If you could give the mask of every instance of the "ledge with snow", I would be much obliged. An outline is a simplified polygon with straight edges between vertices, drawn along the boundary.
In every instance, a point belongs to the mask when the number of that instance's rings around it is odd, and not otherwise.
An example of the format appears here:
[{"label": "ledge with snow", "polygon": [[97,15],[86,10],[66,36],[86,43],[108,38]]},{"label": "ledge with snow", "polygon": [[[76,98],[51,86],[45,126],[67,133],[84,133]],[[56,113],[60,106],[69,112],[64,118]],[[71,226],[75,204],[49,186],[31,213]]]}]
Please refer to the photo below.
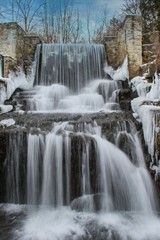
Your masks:
[{"label": "ledge with snow", "polygon": [[152,160],[150,168],[155,171],[155,180],[159,180],[160,178],[160,123],[160,76],[159,76],[155,73],[153,81],[153,83],[148,83],[144,77],[137,76],[131,80],[131,85],[133,93],[135,90],[139,96],[131,101],[132,110],[134,111],[133,115],[136,119],[142,123],[143,130],[145,142],[148,148],[148,152],[150,153]]}]

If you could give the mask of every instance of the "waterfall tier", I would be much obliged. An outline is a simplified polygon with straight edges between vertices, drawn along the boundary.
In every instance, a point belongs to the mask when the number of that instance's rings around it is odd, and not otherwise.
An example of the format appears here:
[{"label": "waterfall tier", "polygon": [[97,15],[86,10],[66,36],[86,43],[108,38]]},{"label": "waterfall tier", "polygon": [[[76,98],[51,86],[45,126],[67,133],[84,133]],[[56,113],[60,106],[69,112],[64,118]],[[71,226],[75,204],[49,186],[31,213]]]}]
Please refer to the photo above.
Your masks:
[{"label": "waterfall tier", "polygon": [[[156,209],[156,204],[154,201],[154,190],[148,173],[145,166],[142,152],[139,147],[139,142],[133,130],[134,125],[128,122],[128,127],[121,123],[121,131],[118,123],[117,130],[120,133],[115,138],[115,144],[120,145],[125,134],[126,142],[131,142],[130,149],[128,149],[128,154],[134,150],[139,149],[139,151],[135,152],[131,160],[121,151],[114,145],[105,139],[101,137],[101,128],[96,125],[96,123],[90,120],[88,123],[81,121],[73,123],[69,122],[56,123],[53,128],[52,132],[45,134],[29,134],[26,139],[25,135],[17,133],[10,134],[10,146],[7,159],[8,176],[7,180],[8,184],[8,202],[22,203],[23,201],[35,205],[50,205],[56,207],[66,205],[70,205],[72,200],[88,195],[91,196],[83,202],[88,202],[89,209],[95,210],[93,198],[95,194],[99,194],[99,209],[109,212],[120,210],[134,211],[151,212]],[[21,148],[14,153],[14,147],[22,145],[27,146],[23,151],[24,160],[22,156]],[[25,182],[28,183],[26,187],[22,184]],[[131,128],[134,133],[130,132]],[[137,181],[139,186],[137,189]]]},{"label": "waterfall tier", "polygon": [[97,44],[63,44],[65,45],[57,44],[41,44],[37,46],[35,57],[36,64],[35,69],[35,85],[33,89],[23,92],[17,93],[15,98],[18,103],[24,110],[37,111],[41,111],[72,112],[116,111],[120,109],[118,102],[118,92],[122,87],[120,81],[115,81],[105,78],[107,74],[104,73],[105,57],[105,50],[103,45]]},{"label": "waterfall tier", "polygon": [[58,83],[67,86],[75,92],[79,92],[83,87],[87,85],[88,81],[100,78],[101,80],[105,76],[103,68],[104,68],[105,54],[105,50],[103,45],[93,44],[63,44],[65,45],[59,44],[42,44],[37,46],[36,55],[36,72],[35,85],[44,85],[46,86],[51,85],[54,83]]}]

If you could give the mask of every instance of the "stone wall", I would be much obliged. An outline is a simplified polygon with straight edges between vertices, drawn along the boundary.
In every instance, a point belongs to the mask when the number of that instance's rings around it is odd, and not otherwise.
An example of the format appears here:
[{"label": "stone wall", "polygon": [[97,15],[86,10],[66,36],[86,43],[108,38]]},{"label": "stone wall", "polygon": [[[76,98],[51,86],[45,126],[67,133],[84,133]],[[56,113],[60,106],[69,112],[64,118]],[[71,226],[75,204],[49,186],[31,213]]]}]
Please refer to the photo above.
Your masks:
[{"label": "stone wall", "polygon": [[25,73],[28,73],[30,70],[30,68],[32,65],[34,58],[35,51],[37,44],[41,43],[40,37],[35,35],[25,35],[24,38],[24,50],[23,57],[24,69]]},{"label": "stone wall", "polygon": [[12,23],[0,23],[0,54],[4,56],[9,56],[14,59],[19,58],[22,53],[20,54],[20,48],[22,48],[23,42],[23,37],[25,33],[23,29],[16,23],[14,22],[10,22]]},{"label": "stone wall", "polygon": [[33,61],[35,48],[38,43],[40,43],[40,39],[38,36],[32,35],[26,35],[24,30],[16,23],[14,22],[10,22],[12,23],[0,23],[0,55],[2,55],[4,60],[3,73],[3,77],[8,77],[8,74],[10,70],[16,71],[14,70],[16,70],[18,66],[22,66],[24,69],[26,73],[27,73]]},{"label": "stone wall", "polygon": [[13,58],[9,56],[5,56],[3,57],[4,61],[3,72],[3,77],[8,77],[9,73],[10,68],[11,69],[16,71],[16,68],[17,62],[15,58],[13,60]]},{"label": "stone wall", "polygon": [[119,31],[117,36],[113,38],[114,37],[106,37],[105,40],[106,49],[108,62],[112,67],[116,69],[122,64],[124,59],[126,55],[128,55],[129,73],[129,78],[131,79],[139,74],[140,66],[142,63],[142,30],[141,17],[137,15],[127,15],[122,26]]},{"label": "stone wall", "polygon": [[[118,67],[120,63],[119,64],[118,51],[119,47],[118,46],[118,40],[117,36],[109,36],[105,37],[105,45],[107,56],[107,60],[108,64],[112,66],[113,68],[117,69],[117,67]],[[117,61],[118,58],[118,63]]]}]

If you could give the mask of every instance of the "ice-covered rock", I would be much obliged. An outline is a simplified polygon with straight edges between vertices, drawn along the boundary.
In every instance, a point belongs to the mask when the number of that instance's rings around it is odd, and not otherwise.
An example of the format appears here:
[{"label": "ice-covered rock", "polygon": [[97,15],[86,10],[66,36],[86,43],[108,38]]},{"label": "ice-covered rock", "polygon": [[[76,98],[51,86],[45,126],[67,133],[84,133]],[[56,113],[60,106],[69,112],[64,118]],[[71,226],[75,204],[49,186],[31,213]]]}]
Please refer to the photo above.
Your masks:
[{"label": "ice-covered rock", "polygon": [[13,106],[11,105],[2,105],[4,104],[0,105],[0,114],[1,114],[12,111],[13,110]]},{"label": "ice-covered rock", "polygon": [[9,127],[15,124],[15,120],[11,119],[3,119],[5,120],[1,120],[0,123],[0,127],[7,128],[5,127]]}]

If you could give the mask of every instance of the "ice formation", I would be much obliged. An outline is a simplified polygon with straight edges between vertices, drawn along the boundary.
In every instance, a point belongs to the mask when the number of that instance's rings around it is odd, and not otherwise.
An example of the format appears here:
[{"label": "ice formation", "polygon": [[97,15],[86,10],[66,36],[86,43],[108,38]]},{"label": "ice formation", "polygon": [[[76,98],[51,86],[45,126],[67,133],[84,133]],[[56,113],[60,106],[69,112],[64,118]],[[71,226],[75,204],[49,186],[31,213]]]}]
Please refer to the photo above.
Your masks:
[{"label": "ice formation", "polygon": [[6,78],[0,77],[0,78],[3,82],[3,84],[0,89],[0,103],[1,113],[4,113],[12,110],[12,106],[8,105],[4,105],[5,100],[9,99],[12,95],[16,89],[21,88],[19,89],[25,90],[30,89],[33,85],[33,72],[28,76],[26,76],[22,69],[23,68],[20,68],[17,73],[15,73],[11,71],[8,78]]},{"label": "ice formation", "polygon": [[11,126],[15,124],[15,121],[12,119],[3,119],[5,120],[1,120],[0,123],[0,127],[4,127],[3,128]]},{"label": "ice formation", "polygon": [[138,76],[132,79],[131,82],[132,89],[133,91],[137,90],[138,97],[133,99],[131,102],[132,109],[134,113],[134,117],[138,117],[142,124],[145,142],[148,147],[148,150],[151,155],[152,159],[152,163],[151,168],[156,171],[156,177],[155,175],[156,179],[160,171],[159,163],[159,159],[157,159],[157,155],[155,151],[155,144],[156,135],[159,131],[159,128],[157,128],[157,116],[160,112],[160,83],[160,79],[156,72],[153,81],[153,83],[149,83],[142,77]]},{"label": "ice formation", "polygon": [[0,114],[2,114],[10,111],[14,108],[13,107],[12,105],[5,105],[1,104],[0,107]]},{"label": "ice formation", "polygon": [[128,56],[126,56],[121,66],[116,70],[114,70],[110,65],[109,67],[108,63],[105,64],[104,71],[114,80],[119,80],[126,81],[124,80],[129,79],[128,64]]}]

